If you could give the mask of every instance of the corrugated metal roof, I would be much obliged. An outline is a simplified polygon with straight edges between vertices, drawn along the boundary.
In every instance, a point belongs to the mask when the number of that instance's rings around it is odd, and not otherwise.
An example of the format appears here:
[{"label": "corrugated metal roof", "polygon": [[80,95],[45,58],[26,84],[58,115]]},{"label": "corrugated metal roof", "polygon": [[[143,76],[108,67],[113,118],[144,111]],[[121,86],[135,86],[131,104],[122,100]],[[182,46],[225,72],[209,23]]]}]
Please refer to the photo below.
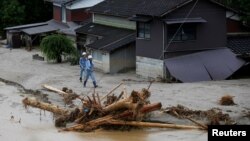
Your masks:
[{"label": "corrugated metal roof", "polygon": [[93,6],[105,0],[79,0],[77,1],[76,1],[72,4],[71,5],[67,5],[67,8],[73,10],[77,9],[88,8]]},{"label": "corrugated metal roof", "polygon": [[195,53],[178,57],[171,58],[164,61],[165,63],[166,68],[170,73],[172,76],[179,80],[183,82],[209,81],[212,80],[221,80],[226,79],[231,76],[231,75],[245,64],[245,63],[246,62],[241,59],[236,57],[236,54],[235,54],[228,49],[216,49],[218,50],[202,51],[204,52]]},{"label": "corrugated metal roof", "polygon": [[3,28],[5,29],[3,30],[16,30],[20,29],[33,27],[45,25],[48,23],[45,22],[40,22],[42,23],[38,23],[28,24],[16,26]]},{"label": "corrugated metal roof", "polygon": [[21,31],[29,35],[34,35],[43,33],[52,32],[56,31],[57,29],[52,26],[48,25],[45,25],[41,26],[35,27],[23,29]]}]

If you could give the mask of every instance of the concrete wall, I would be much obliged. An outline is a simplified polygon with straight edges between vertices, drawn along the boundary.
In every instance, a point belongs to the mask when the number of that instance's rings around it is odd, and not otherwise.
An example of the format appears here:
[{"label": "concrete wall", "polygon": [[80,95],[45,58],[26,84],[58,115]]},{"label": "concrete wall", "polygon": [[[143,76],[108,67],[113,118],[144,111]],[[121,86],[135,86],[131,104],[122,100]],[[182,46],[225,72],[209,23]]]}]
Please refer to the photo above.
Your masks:
[{"label": "concrete wall", "polygon": [[164,65],[163,60],[154,59],[145,57],[137,56],[136,57],[136,74],[138,74],[140,76],[148,78],[164,78],[163,63]]},{"label": "concrete wall", "polygon": [[123,28],[135,30],[136,28],[136,23],[132,21],[127,20],[129,19],[118,17],[113,16],[109,16],[98,14],[93,14],[93,22],[96,23],[100,24],[105,25],[121,28]]},{"label": "concrete wall", "polygon": [[133,44],[126,46],[122,48],[111,53],[110,66],[110,73],[114,73],[125,72],[127,71],[135,68],[136,64],[135,46],[134,42]]}]

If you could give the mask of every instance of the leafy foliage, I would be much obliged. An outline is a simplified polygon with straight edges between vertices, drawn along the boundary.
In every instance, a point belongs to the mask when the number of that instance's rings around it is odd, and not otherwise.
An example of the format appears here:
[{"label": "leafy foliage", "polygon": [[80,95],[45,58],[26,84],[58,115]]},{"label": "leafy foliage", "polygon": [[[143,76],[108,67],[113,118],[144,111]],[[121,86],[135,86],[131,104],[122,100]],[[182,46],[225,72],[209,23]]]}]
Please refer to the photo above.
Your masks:
[{"label": "leafy foliage", "polygon": [[53,13],[53,7],[52,3],[46,2],[43,1],[45,0],[0,0],[0,34],[4,35],[3,34],[3,28],[13,26],[19,25],[32,23],[41,22],[48,21],[46,20],[52,19]]},{"label": "leafy foliage", "polygon": [[53,7],[52,3],[44,1],[45,0],[17,0],[21,3],[20,4],[25,6],[25,24],[27,24],[31,23],[47,21],[47,20],[52,19],[53,13]]},{"label": "leafy foliage", "polygon": [[25,7],[21,5],[18,1],[19,0],[1,0],[0,7],[1,10],[0,11],[0,29],[1,31],[4,27],[17,25],[19,24],[22,24],[24,21],[24,11]]},{"label": "leafy foliage", "polygon": [[46,57],[49,60],[55,60],[59,63],[62,62],[62,55],[67,55],[74,56],[75,52],[77,52],[75,47],[73,46],[73,42],[65,36],[63,35],[57,34],[53,34],[55,35],[50,35],[42,39],[40,46],[42,52]]},{"label": "leafy foliage", "polygon": [[250,21],[250,1],[248,0],[216,0],[219,2],[227,6],[237,10],[241,12],[242,12],[246,13],[242,15],[242,20],[245,21]]}]

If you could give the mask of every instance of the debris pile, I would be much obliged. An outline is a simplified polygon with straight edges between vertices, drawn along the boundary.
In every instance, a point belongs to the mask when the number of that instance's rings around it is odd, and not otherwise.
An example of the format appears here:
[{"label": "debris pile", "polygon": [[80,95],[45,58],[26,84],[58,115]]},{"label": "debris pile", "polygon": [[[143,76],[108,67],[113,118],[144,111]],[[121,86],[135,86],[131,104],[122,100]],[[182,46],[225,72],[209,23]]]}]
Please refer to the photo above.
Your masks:
[{"label": "debris pile", "polygon": [[188,108],[181,105],[176,105],[178,106],[169,107],[165,109],[164,108],[164,112],[169,114],[175,117],[180,118],[188,119],[205,120],[207,121],[207,125],[216,125],[225,124],[230,125],[235,124],[235,121],[232,120],[228,114],[226,114],[222,113],[221,109],[217,108],[213,108],[209,110],[205,111],[197,110],[192,110]]},{"label": "debris pile", "polygon": [[[98,93],[94,92],[91,96],[82,97],[67,88],[63,88],[62,90],[46,85],[42,86],[47,89],[55,92],[62,96],[64,100],[67,104],[72,102],[72,100],[77,99],[81,100],[81,106],[75,106],[74,108],[68,109],[62,108],[54,104],[41,102],[33,98],[27,98],[23,99],[23,103],[26,107],[30,106],[42,109],[53,113],[56,115],[55,126],[60,127],[64,127],[59,130],[64,131],[83,131],[87,132],[95,130],[95,129],[118,126],[149,127],[165,128],[186,129],[205,129],[201,126],[182,125],[148,122],[143,122],[148,116],[152,111],[160,110],[162,106],[160,102],[156,103],[151,103],[149,97],[150,99],[151,94],[149,90],[150,85],[147,89],[143,88],[142,90],[138,91],[134,90],[128,95],[125,89],[117,96],[112,93],[123,84],[121,83],[113,89],[107,94],[101,98]],[[66,123],[75,123],[70,126]]]},{"label": "debris pile", "polygon": [[233,98],[233,96],[227,95],[223,96],[220,100],[220,104],[223,105],[227,105],[227,106],[231,105],[235,105]]}]

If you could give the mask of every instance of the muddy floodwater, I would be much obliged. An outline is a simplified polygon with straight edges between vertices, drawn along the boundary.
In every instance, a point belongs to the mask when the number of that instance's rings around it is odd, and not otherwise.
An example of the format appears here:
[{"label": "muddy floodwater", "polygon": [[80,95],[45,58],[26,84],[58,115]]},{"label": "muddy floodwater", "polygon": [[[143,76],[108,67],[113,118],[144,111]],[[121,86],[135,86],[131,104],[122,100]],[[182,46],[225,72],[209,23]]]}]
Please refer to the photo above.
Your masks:
[{"label": "muddy floodwater", "polygon": [[207,133],[202,131],[190,130],[179,131],[166,129],[142,129],[127,131],[112,131],[98,130],[94,132],[86,133],[64,132],[58,132],[58,129],[54,127],[53,115],[51,113],[42,111],[38,109],[32,108],[30,107],[27,109],[23,106],[21,102],[25,95],[20,92],[16,87],[7,85],[4,83],[0,82],[0,114],[0,140],[3,141],[53,141],[57,140],[62,141],[116,141],[138,141],[169,140],[193,140],[198,140],[196,141],[206,140]]},{"label": "muddy floodwater", "polygon": [[[22,99],[26,97],[43,97],[43,95],[33,95],[28,92],[23,92],[22,89],[29,90],[37,90],[49,95],[45,98],[56,105],[63,106],[64,104],[60,96],[42,89],[42,84],[46,84],[59,89],[63,87],[68,87],[81,96],[93,93],[93,86],[91,82],[87,82],[87,87],[83,88],[83,84],[79,82],[79,66],[72,66],[66,62],[60,64],[37,60],[32,60],[32,55],[37,54],[42,55],[40,51],[36,49],[29,52],[22,48],[10,50],[0,45],[0,141],[163,141],[167,140],[174,141],[207,141],[207,132],[195,130],[158,129],[154,128],[150,128],[127,131],[116,131],[98,130],[94,132],[85,133],[69,132],[58,132],[59,129],[55,128],[53,115],[51,113],[42,111],[38,109],[30,108],[26,109],[22,104]],[[223,113],[227,114],[239,124],[250,124],[250,78],[245,79],[216,81],[190,83],[168,83],[154,82],[150,88],[151,94],[150,101],[153,103],[158,102],[162,103],[163,108],[180,105],[187,107],[194,110],[199,110],[206,111],[212,108],[216,108],[221,109]],[[149,84],[148,80],[138,77],[133,71],[119,74],[105,74],[95,70],[96,79],[99,86],[96,90],[100,96],[103,96],[123,81],[129,94],[133,89],[138,91],[143,88],[147,88]],[[172,123],[188,125],[195,125],[186,120],[168,117],[157,113],[154,118],[159,121],[163,121]],[[229,95],[234,97],[234,101],[237,105],[225,106],[219,105],[219,99],[225,95]],[[124,88],[122,87],[113,93],[119,95]],[[1,80],[7,80],[7,83],[1,83],[6,81]]]}]

